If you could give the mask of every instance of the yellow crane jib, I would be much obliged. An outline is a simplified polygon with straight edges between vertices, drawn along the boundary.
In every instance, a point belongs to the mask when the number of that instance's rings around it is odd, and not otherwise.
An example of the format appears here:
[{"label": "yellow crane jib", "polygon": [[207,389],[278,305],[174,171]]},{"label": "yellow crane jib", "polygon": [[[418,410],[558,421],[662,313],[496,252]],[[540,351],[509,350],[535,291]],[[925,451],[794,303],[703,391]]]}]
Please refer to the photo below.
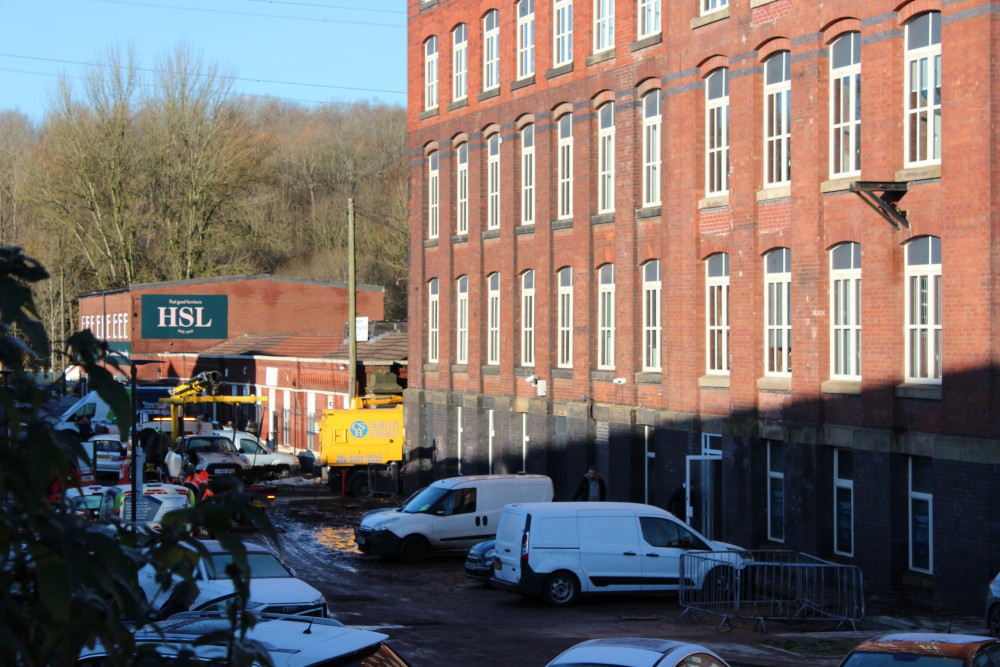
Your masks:
[{"label": "yellow crane jib", "polygon": [[[160,398],[158,402],[170,405],[171,429],[171,436],[174,441],[183,434],[182,423],[182,412],[184,404],[199,403],[232,404],[267,403],[267,396],[234,396],[216,395],[222,384],[220,373],[216,371],[206,371],[192,378],[187,382],[176,387],[169,397]],[[201,395],[204,391],[208,395]]]}]

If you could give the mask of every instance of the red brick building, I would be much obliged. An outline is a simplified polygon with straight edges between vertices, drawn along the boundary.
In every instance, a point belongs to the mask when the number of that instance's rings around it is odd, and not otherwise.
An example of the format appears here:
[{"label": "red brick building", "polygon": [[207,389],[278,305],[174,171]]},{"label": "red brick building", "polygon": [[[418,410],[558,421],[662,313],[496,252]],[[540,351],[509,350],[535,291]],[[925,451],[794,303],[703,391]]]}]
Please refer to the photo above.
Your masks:
[{"label": "red brick building", "polygon": [[801,0],[426,0],[409,4],[410,348],[407,430],[425,476],[523,470],[551,475],[565,500],[590,462],[599,465],[613,499],[651,502],[675,510],[708,535],[752,548],[784,548],[862,567],[869,595],[979,612],[984,586],[1000,567],[1000,524],[993,517],[1000,498],[1000,395],[996,152],[998,17],[994,4],[977,0],[851,1],[818,3]]},{"label": "red brick building", "polygon": [[[345,406],[349,390],[349,354],[346,339],[349,299],[347,284],[255,275],[136,285],[129,289],[87,294],[80,296],[80,329],[88,329],[127,358],[160,360],[161,364],[149,364],[136,367],[139,382],[182,382],[204,371],[220,371],[228,394],[266,396],[268,402],[236,408],[220,405],[206,406],[209,416],[222,422],[232,418],[241,429],[251,421],[261,425],[261,435],[290,450],[315,448],[316,414],[328,408]],[[371,390],[375,372],[390,372],[405,385],[406,369],[406,329],[383,322],[383,288],[362,285],[357,288],[357,314],[372,323],[367,341],[358,342],[358,394]]]}]

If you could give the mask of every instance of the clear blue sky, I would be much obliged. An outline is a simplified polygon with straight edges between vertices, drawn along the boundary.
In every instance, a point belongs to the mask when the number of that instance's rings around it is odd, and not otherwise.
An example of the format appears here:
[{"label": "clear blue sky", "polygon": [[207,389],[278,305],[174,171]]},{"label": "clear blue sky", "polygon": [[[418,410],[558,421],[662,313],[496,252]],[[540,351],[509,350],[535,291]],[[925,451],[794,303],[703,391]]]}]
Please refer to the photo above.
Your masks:
[{"label": "clear blue sky", "polygon": [[[185,46],[202,59],[237,77],[233,90],[241,93],[272,96],[312,107],[323,102],[369,100],[405,106],[406,74],[406,0],[0,0],[0,111],[17,110],[40,122],[58,85],[59,76],[65,74],[79,91],[87,66],[104,57],[109,48],[134,49],[139,66],[149,71],[179,46]],[[143,71],[143,78],[151,80],[151,72]]]}]

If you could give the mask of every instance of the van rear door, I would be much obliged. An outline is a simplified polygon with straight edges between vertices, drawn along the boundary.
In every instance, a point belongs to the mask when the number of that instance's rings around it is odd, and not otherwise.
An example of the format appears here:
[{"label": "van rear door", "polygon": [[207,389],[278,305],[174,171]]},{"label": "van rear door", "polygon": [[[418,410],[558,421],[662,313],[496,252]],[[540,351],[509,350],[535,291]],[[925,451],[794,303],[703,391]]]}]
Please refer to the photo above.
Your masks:
[{"label": "van rear door", "polygon": [[583,591],[626,591],[639,590],[642,584],[642,566],[640,558],[638,521],[634,513],[622,511],[581,510],[578,515],[580,548],[580,560],[585,580],[581,582]]},{"label": "van rear door", "polygon": [[494,563],[494,576],[503,581],[517,584],[520,580],[520,554],[527,513],[513,508],[508,507],[503,510],[497,524]]}]

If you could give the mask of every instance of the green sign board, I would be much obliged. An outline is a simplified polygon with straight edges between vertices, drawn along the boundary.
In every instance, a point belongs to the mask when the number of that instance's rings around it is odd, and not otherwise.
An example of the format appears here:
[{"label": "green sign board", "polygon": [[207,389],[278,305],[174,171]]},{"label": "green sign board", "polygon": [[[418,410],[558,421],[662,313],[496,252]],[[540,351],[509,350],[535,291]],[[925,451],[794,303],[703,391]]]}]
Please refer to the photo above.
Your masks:
[{"label": "green sign board", "polygon": [[183,295],[143,294],[141,300],[141,338],[147,339],[228,339],[228,295]]}]

